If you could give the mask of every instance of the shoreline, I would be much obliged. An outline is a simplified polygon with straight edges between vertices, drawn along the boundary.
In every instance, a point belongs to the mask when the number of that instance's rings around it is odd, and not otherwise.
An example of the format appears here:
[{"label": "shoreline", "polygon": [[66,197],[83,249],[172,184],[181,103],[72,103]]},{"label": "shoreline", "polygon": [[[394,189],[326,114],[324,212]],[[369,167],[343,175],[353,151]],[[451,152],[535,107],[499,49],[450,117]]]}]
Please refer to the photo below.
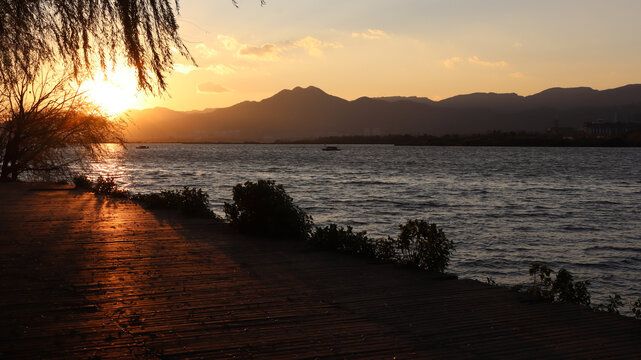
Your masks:
[{"label": "shoreline", "polygon": [[26,184],[0,184],[0,219],[5,228],[2,237],[2,296],[2,338],[0,354],[13,358],[54,357],[204,357],[335,357],[366,358],[380,357],[495,358],[542,358],[597,357],[639,358],[641,351],[635,343],[641,332],[641,322],[566,304],[521,303],[512,292],[470,280],[443,280],[439,275],[369,262],[341,254],[311,250],[299,244],[241,236],[222,225],[201,220],[178,217],[166,212],[150,212],[130,202],[98,197],[91,193],[54,189]]},{"label": "shoreline", "polygon": [[501,148],[499,147],[514,148],[640,148],[641,144],[627,145],[616,142],[603,141],[602,143],[598,142],[575,144],[570,143],[566,144],[513,144],[509,143],[491,144],[492,143],[476,144],[444,143],[433,143],[423,144],[382,142],[384,143],[372,142],[304,142],[306,141],[292,142],[218,142],[214,141],[210,142],[205,141],[201,142],[161,141],[133,141],[124,143],[128,145],[137,144],[152,144],[165,145],[169,144],[188,145],[272,145],[276,146],[281,145],[298,145],[321,146],[326,144],[343,145],[361,145],[384,146],[415,147],[469,147],[492,148]]}]

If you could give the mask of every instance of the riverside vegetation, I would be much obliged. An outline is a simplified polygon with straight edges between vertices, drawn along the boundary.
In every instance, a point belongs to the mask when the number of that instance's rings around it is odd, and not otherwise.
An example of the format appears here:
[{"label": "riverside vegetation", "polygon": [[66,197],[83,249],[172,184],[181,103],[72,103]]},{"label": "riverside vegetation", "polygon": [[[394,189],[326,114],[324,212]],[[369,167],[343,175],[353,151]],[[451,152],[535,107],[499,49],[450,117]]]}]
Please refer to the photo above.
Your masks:
[{"label": "riverside vegetation", "polygon": [[[412,219],[399,226],[400,234],[395,238],[372,239],[364,232],[354,232],[351,226],[344,227],[333,224],[323,227],[315,227],[312,218],[296,205],[281,185],[269,180],[259,180],[233,186],[233,203],[224,203],[224,211],[228,222],[239,231],[259,236],[284,238],[302,241],[318,249],[342,252],[361,257],[429,271],[443,273],[449,264],[450,258],[455,249],[455,243],[446,237],[442,229],[422,219]],[[625,305],[619,294],[611,295],[607,304],[592,305],[588,289],[589,281],[575,281],[572,274],[563,268],[556,272],[545,264],[533,263],[529,269],[530,283],[513,285],[509,288],[522,295],[522,300],[558,303],[571,303],[589,307],[593,310],[619,314],[619,309]],[[81,175],[73,178],[76,187],[88,189],[98,194],[130,199],[148,208],[174,209],[187,216],[205,217],[220,221],[222,220],[209,209],[209,195],[201,189],[185,187],[181,190],[172,190],[146,194],[131,194],[117,186],[113,177],[99,177],[93,182],[87,176]],[[641,297],[634,301],[627,301],[633,316],[641,321]],[[498,286],[492,278],[487,278],[487,284]]]},{"label": "riverside vegetation", "polygon": [[[595,311],[607,312],[611,313],[620,314],[619,309],[623,307],[624,303],[620,295],[616,294],[609,296],[608,304],[591,304],[591,298],[588,288],[590,281],[575,281],[572,274],[563,268],[556,272],[545,264],[539,263],[533,263],[529,270],[529,274],[532,280],[531,283],[519,284],[510,287],[511,289],[520,293],[525,301],[537,301],[555,303],[572,303],[588,307]],[[641,296],[635,301],[628,301],[629,308],[634,318],[641,320]],[[487,282],[492,285],[497,286],[496,282],[492,279],[488,277]]]},{"label": "riverside vegetation", "polygon": [[188,216],[210,218],[220,222],[220,218],[209,208],[209,195],[201,189],[185,187],[181,190],[164,190],[158,193],[140,194],[133,194],[118,187],[113,177],[104,177],[100,176],[94,181],[90,180],[87,176],[83,175],[73,177],[73,182],[76,187],[89,190],[99,195],[106,195],[118,198],[126,198],[142,205],[143,207],[155,209],[169,209],[176,210],[182,214]]}]

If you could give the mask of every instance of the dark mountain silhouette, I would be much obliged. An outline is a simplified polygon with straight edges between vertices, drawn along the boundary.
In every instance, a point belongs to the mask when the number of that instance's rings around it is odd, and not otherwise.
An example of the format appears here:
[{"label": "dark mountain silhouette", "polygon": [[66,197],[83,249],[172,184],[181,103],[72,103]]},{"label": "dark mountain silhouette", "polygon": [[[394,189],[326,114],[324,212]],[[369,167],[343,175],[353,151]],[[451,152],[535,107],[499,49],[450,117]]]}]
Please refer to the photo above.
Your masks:
[{"label": "dark mountain silhouette", "polygon": [[509,112],[517,110],[522,110],[526,108],[525,103],[526,103],[525,98],[514,93],[507,94],[485,93],[474,93],[472,94],[455,96],[447,99],[441,100],[438,104],[442,106],[461,109],[482,108],[490,109],[501,112]]},{"label": "dark mountain silhouette", "polygon": [[386,97],[378,97],[374,99],[392,102],[403,101],[409,101],[427,104],[435,104],[436,102],[426,97],[422,97],[410,96],[406,97],[400,96],[390,96]]},{"label": "dark mountain silhouette", "polygon": [[600,91],[587,88],[554,88],[526,97],[512,94],[479,93],[457,96],[437,102],[424,98],[410,97],[362,98],[350,101],[328,94],[315,87],[283,90],[271,97],[258,102],[248,101],[226,108],[187,112],[178,112],[161,108],[130,112],[129,139],[133,141],[265,141],[301,139],[325,136],[401,134],[429,134],[434,135],[484,133],[491,131],[523,131],[542,132],[555,125],[579,128],[586,121],[641,121],[641,85],[629,85],[619,88]]}]

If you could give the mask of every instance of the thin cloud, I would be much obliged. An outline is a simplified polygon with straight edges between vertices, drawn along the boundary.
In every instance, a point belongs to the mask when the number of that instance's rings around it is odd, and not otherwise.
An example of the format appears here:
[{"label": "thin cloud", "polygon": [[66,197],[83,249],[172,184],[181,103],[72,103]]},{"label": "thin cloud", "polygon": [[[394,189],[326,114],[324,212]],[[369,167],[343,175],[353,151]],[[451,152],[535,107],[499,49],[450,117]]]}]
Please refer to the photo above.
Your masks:
[{"label": "thin cloud", "polygon": [[188,74],[194,71],[198,70],[198,68],[196,66],[192,65],[188,65],[177,63],[172,65],[174,66],[173,67],[174,71],[184,74]]},{"label": "thin cloud", "polygon": [[211,82],[206,82],[198,85],[198,92],[201,93],[224,93],[229,92],[229,90],[221,85]]},{"label": "thin cloud", "polygon": [[239,49],[238,54],[240,56],[247,57],[259,60],[277,60],[279,57],[280,48],[273,44],[265,44],[261,46],[244,45]]},{"label": "thin cloud", "polygon": [[234,37],[220,34],[222,35],[217,35],[217,38],[223,45],[227,50],[234,51],[239,47],[239,43]]},{"label": "thin cloud", "polygon": [[519,49],[523,47],[523,44],[519,42],[515,42],[513,45],[514,48]]},{"label": "thin cloud", "polygon": [[233,68],[229,66],[222,64],[218,64],[216,65],[211,65],[207,67],[207,70],[215,73],[219,75],[226,75],[231,74],[236,72],[237,71]]},{"label": "thin cloud", "polygon": [[203,43],[199,43],[201,44],[196,45],[196,50],[203,56],[207,58],[211,58],[217,55],[217,51],[214,49],[209,47]]},{"label": "thin cloud", "polygon": [[306,50],[310,55],[315,56],[319,56],[323,55],[323,48],[340,48],[344,47],[340,44],[329,42],[325,42],[316,38],[309,36],[305,37],[305,38],[298,40],[293,43],[293,48],[302,48]]},{"label": "thin cloud", "polygon": [[476,56],[471,56],[473,57],[468,58],[468,62],[474,64],[475,64],[486,67],[499,68],[505,67],[509,64],[505,61],[499,61],[495,62],[485,61],[480,59]]},{"label": "thin cloud", "polygon": [[386,39],[390,38],[390,37],[385,31],[376,29],[369,29],[365,32],[354,32],[353,31],[352,36],[357,38],[361,38],[373,40]]},{"label": "thin cloud", "polygon": [[[235,37],[224,35],[218,35],[218,40],[222,43],[226,50],[234,52],[237,57],[245,58],[255,60],[274,61],[279,60],[281,56],[294,49],[304,49],[309,55],[316,56],[322,56],[324,53],[323,49],[332,48],[343,48],[343,45],[338,43],[323,41],[317,38],[309,36],[293,41],[289,41],[281,42],[276,45],[271,43],[267,43],[259,46],[241,43]],[[228,67],[220,66],[216,66],[207,68],[221,74],[226,74],[236,71]]]},{"label": "thin cloud", "polygon": [[520,79],[525,77],[525,75],[519,72],[513,72],[515,73],[511,73],[508,75],[512,78]]},{"label": "thin cloud", "polygon": [[445,60],[441,63],[447,68],[450,69],[454,67],[457,63],[459,63],[463,62],[463,59],[459,57],[452,57],[450,58]]}]

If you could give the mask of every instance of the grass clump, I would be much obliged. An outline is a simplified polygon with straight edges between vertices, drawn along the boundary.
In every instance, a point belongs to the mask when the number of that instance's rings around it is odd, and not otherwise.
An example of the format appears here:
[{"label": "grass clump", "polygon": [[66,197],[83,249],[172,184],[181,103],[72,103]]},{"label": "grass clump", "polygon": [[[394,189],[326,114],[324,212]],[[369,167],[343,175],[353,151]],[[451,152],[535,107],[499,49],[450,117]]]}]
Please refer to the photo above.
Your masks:
[{"label": "grass clump", "polygon": [[312,218],[294,204],[291,197],[287,195],[282,185],[276,185],[274,181],[260,180],[255,183],[248,182],[234,186],[233,191],[233,204],[225,203],[224,208],[226,217],[231,224],[244,232],[269,237],[280,237],[307,240],[311,233],[313,225]]},{"label": "grass clump", "polygon": [[165,190],[158,193],[141,194],[141,193],[131,196],[131,200],[135,201],[148,208],[163,209],[174,209],[185,215],[195,217],[202,217],[218,219],[214,212],[209,207],[209,195],[201,189],[185,187],[181,190]]}]

